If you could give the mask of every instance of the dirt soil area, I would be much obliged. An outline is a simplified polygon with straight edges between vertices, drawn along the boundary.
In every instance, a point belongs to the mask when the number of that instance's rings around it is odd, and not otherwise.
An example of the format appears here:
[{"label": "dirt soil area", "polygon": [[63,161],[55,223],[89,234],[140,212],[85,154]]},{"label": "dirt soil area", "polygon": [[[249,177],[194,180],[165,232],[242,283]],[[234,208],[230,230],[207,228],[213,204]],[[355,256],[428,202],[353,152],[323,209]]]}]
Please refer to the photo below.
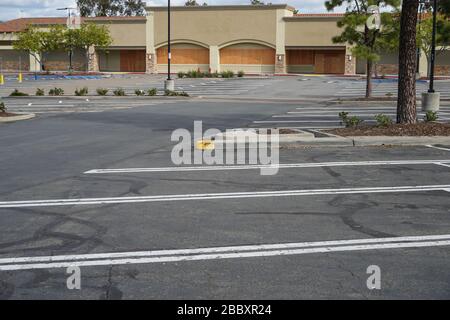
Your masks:
[{"label": "dirt soil area", "polygon": [[450,124],[433,122],[421,122],[416,124],[395,124],[385,127],[381,127],[364,125],[353,128],[340,128],[322,131],[341,136],[450,136]]}]

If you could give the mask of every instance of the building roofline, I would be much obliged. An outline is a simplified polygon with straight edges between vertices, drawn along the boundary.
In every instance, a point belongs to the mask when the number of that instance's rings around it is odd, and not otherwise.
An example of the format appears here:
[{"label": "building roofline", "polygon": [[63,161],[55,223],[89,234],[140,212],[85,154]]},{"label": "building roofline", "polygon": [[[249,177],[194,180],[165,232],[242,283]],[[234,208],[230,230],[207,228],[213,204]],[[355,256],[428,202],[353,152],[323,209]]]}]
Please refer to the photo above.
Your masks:
[{"label": "building roofline", "polygon": [[344,17],[344,14],[337,13],[329,14],[324,13],[324,14],[318,13],[320,14],[297,14],[293,16],[289,17],[283,17],[283,20],[289,22],[296,21],[300,21],[306,19],[329,19],[338,20],[343,17]]},{"label": "building roofline", "polygon": [[[0,23],[0,32],[19,32],[24,30],[30,25],[42,26],[55,25],[65,24],[67,19],[66,17],[31,17],[29,18],[20,18],[14,19]],[[146,16],[114,16],[112,17],[83,17],[82,21],[90,22],[99,21],[112,21],[110,22],[119,21],[146,21]]]},{"label": "building roofline", "polygon": [[[171,6],[171,10],[178,11],[188,11],[205,10],[203,11],[212,10],[265,10],[282,9],[286,9],[291,11],[295,11],[295,8],[286,4],[268,4],[266,5],[211,5],[201,6],[203,5],[195,6]],[[167,6],[147,6],[146,9],[148,11],[167,11]]]}]

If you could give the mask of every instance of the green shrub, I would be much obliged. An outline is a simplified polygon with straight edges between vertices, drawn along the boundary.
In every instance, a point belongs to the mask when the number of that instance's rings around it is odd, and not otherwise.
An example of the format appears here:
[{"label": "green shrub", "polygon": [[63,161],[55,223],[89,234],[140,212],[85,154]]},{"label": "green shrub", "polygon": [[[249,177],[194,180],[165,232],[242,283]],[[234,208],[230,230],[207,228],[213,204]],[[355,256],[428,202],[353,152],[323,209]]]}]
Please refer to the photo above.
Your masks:
[{"label": "green shrub", "polygon": [[135,92],[136,95],[139,96],[144,96],[145,94],[144,90],[138,89],[136,89]]},{"label": "green shrub", "polygon": [[191,70],[187,72],[186,75],[187,78],[201,78],[205,75],[199,70]]},{"label": "green shrub", "polygon": [[189,94],[183,91],[182,92],[178,92],[169,90],[165,90],[165,96],[180,96],[189,97]]},{"label": "green shrub", "polygon": [[233,78],[234,76],[234,72],[232,71],[225,71],[221,72],[221,77],[224,78]]},{"label": "green shrub", "polygon": [[338,114],[338,115],[341,121],[341,125],[346,123],[346,122],[348,118],[348,112],[343,111]]},{"label": "green shrub", "polygon": [[344,111],[339,113],[339,117],[341,120],[341,124],[343,124],[346,126],[344,127],[350,128],[348,127],[354,128],[361,124],[364,120],[363,120],[356,116],[353,116],[349,117],[348,114],[350,113]]},{"label": "green shrub", "polygon": [[157,90],[156,88],[152,88],[148,90],[147,91],[148,96],[155,96],[157,94]]},{"label": "green shrub", "polygon": [[3,102],[0,102],[0,112],[5,113],[7,110],[7,108]]},{"label": "green shrub", "polygon": [[75,95],[78,96],[86,96],[88,93],[88,89],[87,87],[83,87],[83,88],[79,90],[77,88],[75,91]]},{"label": "green shrub", "polygon": [[237,76],[239,77],[243,77],[245,74],[245,72],[241,70],[239,72],[238,70]]},{"label": "green shrub", "polygon": [[38,96],[44,96],[45,94],[45,93],[44,89],[37,88],[35,95]]},{"label": "green shrub", "polygon": [[98,88],[96,91],[98,95],[102,96],[106,96],[109,90],[104,88]]},{"label": "green shrub", "polygon": [[388,116],[381,114],[377,114],[375,117],[376,122],[378,127],[386,127],[392,125],[392,119]]},{"label": "green shrub", "polygon": [[363,120],[356,116],[352,116],[352,117],[347,118],[346,124],[345,122],[346,127],[354,128],[359,126],[364,120]]},{"label": "green shrub", "polygon": [[113,94],[116,96],[124,96],[126,95],[124,90],[121,88],[119,88],[115,90],[114,89]]},{"label": "green shrub", "polygon": [[29,96],[29,94],[21,92],[17,89],[16,89],[9,95],[12,96]]},{"label": "green shrub", "polygon": [[426,122],[430,122],[437,121],[438,117],[439,119],[437,112],[433,111],[427,111],[424,117],[424,121]]},{"label": "green shrub", "polygon": [[177,73],[178,78],[184,78],[186,75],[186,73],[181,71]]},{"label": "green shrub", "polygon": [[54,88],[49,90],[49,95],[52,96],[59,96],[64,95],[64,90],[62,88],[58,88],[56,87]]}]

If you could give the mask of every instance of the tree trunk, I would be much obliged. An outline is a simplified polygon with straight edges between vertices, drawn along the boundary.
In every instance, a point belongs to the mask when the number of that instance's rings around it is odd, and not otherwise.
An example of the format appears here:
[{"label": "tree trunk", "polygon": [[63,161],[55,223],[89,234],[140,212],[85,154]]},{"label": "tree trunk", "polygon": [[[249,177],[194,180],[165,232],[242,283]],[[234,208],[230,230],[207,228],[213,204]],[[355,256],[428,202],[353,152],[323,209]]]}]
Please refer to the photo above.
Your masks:
[{"label": "tree trunk", "polygon": [[372,80],[373,66],[373,62],[368,60],[367,59],[367,64],[366,71],[367,69],[366,82],[366,93],[365,97],[368,98],[370,98],[372,94]]},{"label": "tree trunk", "polygon": [[419,0],[403,0],[401,18],[399,49],[399,66],[398,89],[397,116],[397,123],[404,123],[411,124],[416,123],[416,67],[417,63],[416,54],[417,49],[416,44],[416,29],[418,10]]}]

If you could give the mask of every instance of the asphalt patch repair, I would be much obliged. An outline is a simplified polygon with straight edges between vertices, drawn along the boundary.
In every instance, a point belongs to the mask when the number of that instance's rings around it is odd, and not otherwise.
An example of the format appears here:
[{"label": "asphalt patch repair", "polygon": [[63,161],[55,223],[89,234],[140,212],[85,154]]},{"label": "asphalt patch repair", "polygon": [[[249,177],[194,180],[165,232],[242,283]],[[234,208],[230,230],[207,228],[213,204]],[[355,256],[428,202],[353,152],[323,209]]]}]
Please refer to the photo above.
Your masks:
[{"label": "asphalt patch repair", "polygon": [[356,127],[340,128],[325,130],[322,131],[328,133],[340,136],[412,136],[450,136],[450,124],[446,123],[428,122],[421,122],[414,124],[395,124],[383,127],[364,125]]}]

